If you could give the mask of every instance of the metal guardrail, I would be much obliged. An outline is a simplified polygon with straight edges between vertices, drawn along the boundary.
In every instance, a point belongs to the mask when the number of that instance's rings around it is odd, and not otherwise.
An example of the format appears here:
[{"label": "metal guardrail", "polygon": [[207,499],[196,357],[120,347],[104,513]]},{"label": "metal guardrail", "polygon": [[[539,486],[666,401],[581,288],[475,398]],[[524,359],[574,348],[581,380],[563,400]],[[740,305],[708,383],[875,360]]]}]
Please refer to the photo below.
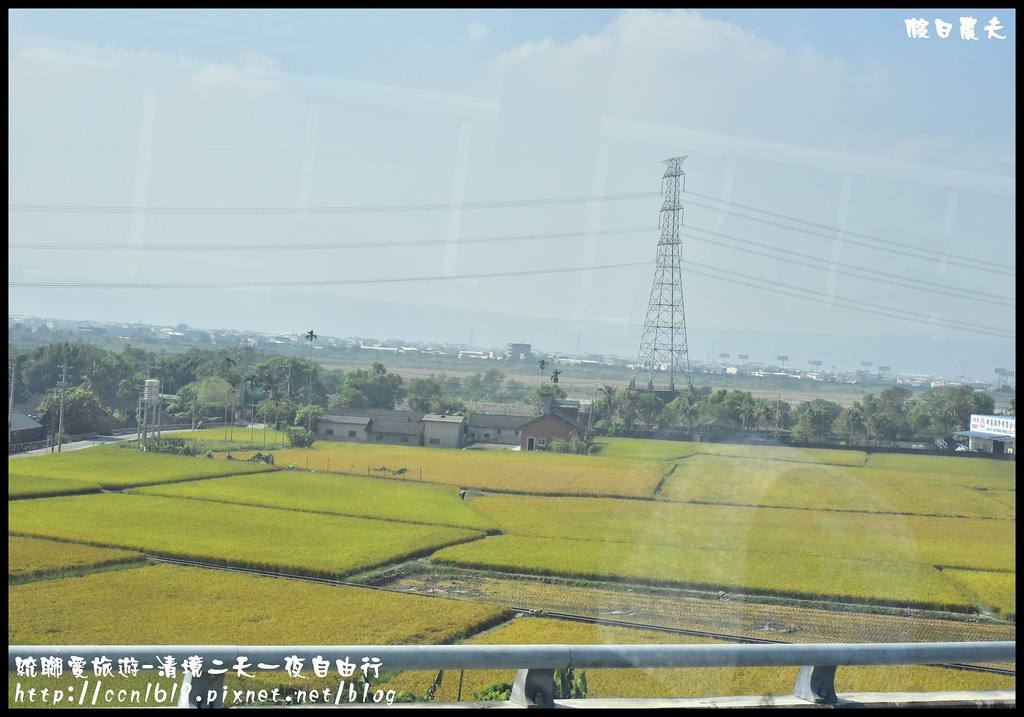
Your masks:
[{"label": "metal guardrail", "polygon": [[[135,659],[137,671],[155,671],[167,678],[183,677],[176,701],[178,708],[223,707],[228,696],[224,683],[225,672],[290,671],[299,665],[320,677],[336,674],[341,679],[334,704],[345,704],[356,697],[355,677],[379,677],[379,671],[517,669],[510,704],[522,707],[554,707],[554,673],[555,669],[639,668],[801,667],[793,695],[804,703],[835,705],[840,702],[833,683],[838,666],[897,665],[955,663],[1015,663],[1015,641],[981,642],[804,644],[593,645],[285,646],[163,645],[9,646],[9,672],[27,678],[42,673],[44,660],[52,671],[58,663],[80,679],[96,676],[96,661],[102,661],[115,672],[121,658]],[[1015,692],[1000,693],[995,702],[1003,705],[1015,703]],[[381,691],[369,693],[365,682],[363,696],[379,702],[387,698]],[[643,706],[644,700],[632,700],[632,706]],[[87,686],[83,686],[79,696],[84,699]]]}]

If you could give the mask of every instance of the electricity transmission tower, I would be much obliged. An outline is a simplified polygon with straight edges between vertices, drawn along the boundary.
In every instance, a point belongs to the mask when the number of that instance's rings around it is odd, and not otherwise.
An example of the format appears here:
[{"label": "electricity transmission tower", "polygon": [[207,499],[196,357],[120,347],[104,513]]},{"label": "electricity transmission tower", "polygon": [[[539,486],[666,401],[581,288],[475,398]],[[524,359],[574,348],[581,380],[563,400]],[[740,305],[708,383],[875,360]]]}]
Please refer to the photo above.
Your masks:
[{"label": "electricity transmission tower", "polygon": [[638,376],[642,373],[647,374],[646,390],[655,391],[655,375],[660,369],[668,373],[668,391],[675,392],[677,373],[685,379],[688,390],[692,390],[686,335],[681,273],[681,245],[679,234],[683,211],[680,201],[680,190],[684,189],[685,175],[682,166],[686,156],[665,160],[666,168],[663,178],[662,191],[664,199],[659,222],[661,234],[657,249],[656,267],[638,357],[630,387],[636,390]]}]

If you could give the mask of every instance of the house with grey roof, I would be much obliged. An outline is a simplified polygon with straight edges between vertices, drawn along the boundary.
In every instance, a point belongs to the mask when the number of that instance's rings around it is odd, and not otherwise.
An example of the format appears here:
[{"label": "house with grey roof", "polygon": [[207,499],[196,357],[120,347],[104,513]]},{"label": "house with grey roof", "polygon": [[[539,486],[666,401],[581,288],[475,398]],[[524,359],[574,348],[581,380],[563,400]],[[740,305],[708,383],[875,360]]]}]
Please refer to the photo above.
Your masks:
[{"label": "house with grey roof", "polygon": [[346,409],[345,415],[322,415],[318,422],[316,432],[318,439],[366,443],[381,443],[393,445],[408,445],[419,446],[423,445],[423,413],[382,409]]},{"label": "house with grey roof", "polygon": [[518,447],[520,443],[520,435],[523,426],[534,419],[534,416],[523,416],[475,413],[468,417],[465,436],[467,444],[478,443],[485,443],[505,445]]},{"label": "house with grey roof", "polygon": [[42,441],[46,439],[46,430],[41,424],[22,412],[12,409],[9,413],[9,450],[14,450],[14,446],[27,443]]}]

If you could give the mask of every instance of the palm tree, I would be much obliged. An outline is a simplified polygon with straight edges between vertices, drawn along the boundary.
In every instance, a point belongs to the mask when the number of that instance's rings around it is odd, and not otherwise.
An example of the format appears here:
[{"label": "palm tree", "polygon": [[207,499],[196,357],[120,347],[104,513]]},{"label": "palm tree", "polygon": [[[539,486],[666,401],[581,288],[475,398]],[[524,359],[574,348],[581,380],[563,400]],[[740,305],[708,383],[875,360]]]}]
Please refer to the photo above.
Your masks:
[{"label": "palm tree", "polygon": [[619,414],[623,421],[623,427],[627,430],[633,430],[635,422],[639,415],[640,405],[640,394],[636,391],[627,391],[623,395],[619,405]]},{"label": "palm tree", "polygon": [[551,382],[557,384],[558,382],[558,376],[559,376],[561,372],[558,368],[554,369],[551,375]]},{"label": "palm tree", "polygon": [[[228,441],[228,405],[232,402],[232,424],[234,419],[234,412],[233,402],[230,397],[231,389],[228,392],[225,396],[224,413],[224,421],[225,441]],[[223,360],[224,379],[230,387],[231,383],[230,380],[231,371],[236,364],[236,360],[229,356],[225,356]]]},{"label": "palm tree", "polygon": [[538,364],[542,377],[547,365],[548,365],[546,360],[542,359],[538,360]]},{"label": "palm tree", "polygon": [[[251,441],[253,440],[255,416],[255,404],[253,399],[255,391],[259,384],[258,378],[255,374],[251,374],[244,380],[248,385],[250,400],[249,408],[250,412],[249,416]],[[243,412],[245,408],[245,395],[243,392]]]},{"label": "palm tree", "polygon": [[606,384],[599,389],[606,395],[606,423],[611,424],[611,418],[614,408],[614,397],[618,390],[617,386]]},{"label": "palm tree", "polygon": [[[312,356],[313,342],[317,337],[313,330],[309,330],[305,337],[309,342],[309,361],[310,365],[309,372],[309,381],[308,406],[311,406],[312,400],[312,385],[313,369]],[[311,420],[308,429],[311,430]]]}]

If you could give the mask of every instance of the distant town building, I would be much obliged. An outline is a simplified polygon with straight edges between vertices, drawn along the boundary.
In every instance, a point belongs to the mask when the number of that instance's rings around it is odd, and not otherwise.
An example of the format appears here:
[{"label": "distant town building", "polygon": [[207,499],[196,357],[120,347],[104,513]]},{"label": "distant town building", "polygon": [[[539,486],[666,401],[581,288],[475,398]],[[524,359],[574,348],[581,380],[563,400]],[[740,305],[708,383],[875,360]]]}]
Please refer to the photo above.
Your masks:
[{"label": "distant town building", "polygon": [[506,360],[515,361],[520,361],[531,360],[533,356],[531,344],[521,343],[508,343],[506,346],[505,356]]}]

